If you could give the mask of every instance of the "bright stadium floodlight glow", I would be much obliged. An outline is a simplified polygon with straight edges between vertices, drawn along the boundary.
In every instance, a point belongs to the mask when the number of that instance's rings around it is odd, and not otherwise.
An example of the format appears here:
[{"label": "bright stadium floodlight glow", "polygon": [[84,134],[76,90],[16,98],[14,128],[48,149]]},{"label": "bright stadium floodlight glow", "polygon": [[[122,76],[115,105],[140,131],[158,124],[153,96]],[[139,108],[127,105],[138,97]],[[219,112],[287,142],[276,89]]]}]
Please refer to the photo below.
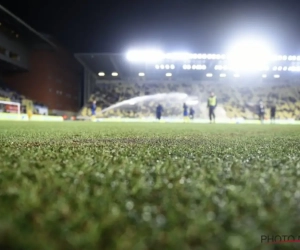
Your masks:
[{"label": "bright stadium floodlight glow", "polygon": [[180,61],[184,61],[186,60],[193,59],[193,55],[189,53],[183,52],[177,52],[175,53],[169,53],[165,55],[165,59]]},{"label": "bright stadium floodlight glow", "polygon": [[206,54],[202,54],[202,59],[207,59],[208,57],[208,55]]},{"label": "bright stadium floodlight glow", "polygon": [[222,60],[225,60],[226,59],[226,55],[222,54],[221,57]]},{"label": "bright stadium floodlight glow", "polygon": [[175,69],[175,65],[173,64],[172,63],[170,67],[173,71]]},{"label": "bright stadium floodlight glow", "polygon": [[214,69],[217,70],[219,70],[219,65],[215,65]]},{"label": "bright stadium floodlight glow", "polygon": [[196,68],[197,70],[201,70],[202,69],[202,65],[197,65]]},{"label": "bright stadium floodlight glow", "polygon": [[228,70],[228,66],[226,65],[224,65],[223,68],[223,70],[226,70],[224,71]]},{"label": "bright stadium floodlight glow", "polygon": [[164,69],[165,67],[162,63],[160,66],[160,69]]},{"label": "bright stadium floodlight glow", "polygon": [[146,62],[153,63],[162,61],[164,58],[164,54],[162,51],[156,50],[131,50],[133,51],[129,51],[126,55],[127,60],[128,60],[131,62]]},{"label": "bright stadium floodlight glow", "polygon": [[112,75],[113,76],[115,77],[119,75],[118,74],[117,72],[113,72]]},{"label": "bright stadium floodlight glow", "polygon": [[192,65],[192,70],[196,70],[196,65]]},{"label": "bright stadium floodlight glow", "polygon": [[287,71],[288,67],[287,69],[287,66],[284,66],[283,69],[283,71]]},{"label": "bright stadium floodlight glow", "polygon": [[99,72],[98,75],[101,76],[105,76],[105,73],[103,72]]},{"label": "bright stadium floodlight glow", "polygon": [[197,59],[198,58],[198,54],[192,54],[191,58],[192,56],[192,59]]},{"label": "bright stadium floodlight glow", "polygon": [[145,73],[141,72],[138,74],[140,77],[144,77],[145,75]]},{"label": "bright stadium floodlight glow", "polygon": [[208,73],[207,72],[206,77],[212,77],[214,75],[212,73]]},{"label": "bright stadium floodlight glow", "polygon": [[191,70],[192,66],[191,65],[187,65],[187,70]]},{"label": "bright stadium floodlight glow", "polygon": [[291,61],[292,61],[292,56],[288,56],[288,60]]},{"label": "bright stadium floodlight glow", "polygon": [[277,66],[274,66],[273,69],[273,71],[277,71]]},{"label": "bright stadium floodlight glow", "polygon": [[204,70],[206,70],[207,66],[206,68],[206,65],[203,65],[202,68]]},{"label": "bright stadium floodlight glow", "polygon": [[226,77],[226,74],[225,73],[221,73],[220,76],[222,78]]},{"label": "bright stadium floodlight glow", "polygon": [[282,66],[279,66],[278,69],[278,71],[282,71]]},{"label": "bright stadium floodlight glow", "polygon": [[160,66],[156,64],[155,67],[157,69],[161,68],[160,67]]},{"label": "bright stadium floodlight glow", "polygon": [[280,78],[280,75],[276,74],[275,76],[274,74],[274,78]]},{"label": "bright stadium floodlight glow", "polygon": [[283,55],[282,58],[282,60],[286,61],[288,57],[285,55]]},{"label": "bright stadium floodlight glow", "polygon": [[165,65],[165,69],[167,69],[167,70],[171,67],[168,65],[169,64]]},{"label": "bright stadium floodlight glow", "polygon": [[268,65],[271,60],[272,62],[273,53],[269,45],[262,41],[258,40],[245,39],[235,44],[229,49],[229,53],[227,53],[230,68],[237,71],[242,72],[248,71],[250,72],[259,70],[264,67]]},{"label": "bright stadium floodlight glow", "polygon": [[241,76],[238,74],[234,74],[235,79],[236,78],[239,78]]},{"label": "bright stadium floodlight glow", "polygon": [[217,60],[220,60],[221,59],[221,55],[219,54],[217,54],[216,57]]},{"label": "bright stadium floodlight glow", "polygon": [[168,77],[171,77],[172,75],[172,73],[166,73],[167,78]]},{"label": "bright stadium floodlight glow", "polygon": [[266,78],[267,76],[268,75],[264,74],[263,73],[262,78]]},{"label": "bright stadium floodlight glow", "polygon": [[300,61],[300,56],[297,56],[297,61]]}]

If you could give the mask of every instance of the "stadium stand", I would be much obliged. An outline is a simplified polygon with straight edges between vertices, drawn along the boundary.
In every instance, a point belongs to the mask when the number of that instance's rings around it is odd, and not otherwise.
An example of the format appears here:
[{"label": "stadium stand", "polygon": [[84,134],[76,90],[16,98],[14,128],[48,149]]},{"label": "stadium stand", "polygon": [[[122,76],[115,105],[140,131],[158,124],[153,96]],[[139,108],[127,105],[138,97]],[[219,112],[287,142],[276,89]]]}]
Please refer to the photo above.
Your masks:
[{"label": "stadium stand", "polygon": [[[278,119],[300,119],[300,84],[296,82],[286,81],[276,81],[272,82],[267,82],[263,84],[259,83],[253,84],[245,84],[233,82],[231,83],[218,82],[214,83],[210,82],[188,82],[182,83],[178,82],[162,83],[143,83],[139,82],[133,83],[127,83],[122,82],[114,83],[105,83],[97,84],[96,91],[91,95],[88,103],[81,111],[81,116],[86,116],[90,115],[89,104],[92,100],[97,100],[97,114],[101,114],[101,110],[119,102],[135,97],[162,93],[181,92],[190,95],[199,96],[202,102],[205,102],[210,91],[214,91],[218,97],[219,104],[223,106],[226,112],[227,118],[234,118],[257,119],[256,106],[260,99],[264,102],[267,108],[266,119],[270,118],[269,117],[270,104],[275,104],[277,108],[277,113],[276,115]],[[123,112],[119,109],[112,110],[105,115],[108,116],[127,117],[146,116],[153,115],[157,103],[153,102],[146,106],[141,106],[136,113],[133,108],[130,112]],[[181,115],[182,111],[181,104],[175,107],[169,106],[164,115],[168,116],[168,110],[174,114]]]},{"label": "stadium stand", "polygon": [[[114,104],[137,97],[153,95],[165,93],[181,93],[198,98],[198,104],[193,104],[195,109],[195,118],[207,118],[206,102],[210,92],[214,91],[218,98],[218,110],[222,110],[222,114],[224,118],[258,119],[258,104],[261,99],[266,107],[265,119],[269,119],[271,105],[276,105],[276,119],[300,119],[300,84],[299,80],[300,68],[300,63],[297,56],[279,56],[270,62],[267,69],[252,71],[236,77],[233,71],[227,68],[228,60],[219,55],[197,54],[197,59],[193,58],[185,61],[165,59],[158,64],[150,63],[130,62],[125,54],[101,53],[95,54],[75,54],[76,58],[84,68],[84,83],[83,98],[85,104],[77,116],[86,117],[91,116],[90,105],[93,99],[97,101],[97,108],[96,113],[98,117],[146,117],[155,115],[155,109],[158,104],[157,100],[137,103],[120,106]],[[163,116],[182,116],[182,109],[183,101],[169,100],[161,105],[165,107]],[[206,74],[211,72],[211,78]],[[222,72],[226,77],[221,77]]]}]

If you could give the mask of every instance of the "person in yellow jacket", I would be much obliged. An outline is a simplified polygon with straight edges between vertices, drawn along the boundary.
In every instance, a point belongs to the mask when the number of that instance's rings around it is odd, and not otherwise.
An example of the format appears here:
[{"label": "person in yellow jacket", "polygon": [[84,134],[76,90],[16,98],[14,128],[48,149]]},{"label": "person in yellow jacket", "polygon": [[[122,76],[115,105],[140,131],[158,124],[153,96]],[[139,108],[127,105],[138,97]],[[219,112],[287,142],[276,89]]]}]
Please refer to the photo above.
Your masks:
[{"label": "person in yellow jacket", "polygon": [[215,124],[215,112],[214,112],[217,105],[217,98],[213,92],[211,92],[210,97],[209,96],[207,106],[209,110],[209,115],[210,123],[214,122]]}]

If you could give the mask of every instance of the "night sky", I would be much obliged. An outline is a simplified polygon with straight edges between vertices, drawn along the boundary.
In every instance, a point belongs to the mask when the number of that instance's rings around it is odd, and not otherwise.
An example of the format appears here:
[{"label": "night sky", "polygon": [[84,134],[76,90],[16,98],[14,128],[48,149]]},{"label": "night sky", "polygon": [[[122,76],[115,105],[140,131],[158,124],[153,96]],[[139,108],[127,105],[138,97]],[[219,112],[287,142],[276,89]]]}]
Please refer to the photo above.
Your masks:
[{"label": "night sky", "polygon": [[53,35],[73,52],[124,52],[128,49],[136,47],[141,48],[149,47],[159,48],[168,52],[179,51],[206,53],[224,53],[227,47],[234,39],[249,35],[258,36],[269,41],[278,53],[300,54],[300,0],[276,0],[270,1],[262,0],[258,1],[234,0],[122,0],[70,0],[32,1],[8,0],[0,0],[0,4],[7,8],[37,30],[41,32]]}]

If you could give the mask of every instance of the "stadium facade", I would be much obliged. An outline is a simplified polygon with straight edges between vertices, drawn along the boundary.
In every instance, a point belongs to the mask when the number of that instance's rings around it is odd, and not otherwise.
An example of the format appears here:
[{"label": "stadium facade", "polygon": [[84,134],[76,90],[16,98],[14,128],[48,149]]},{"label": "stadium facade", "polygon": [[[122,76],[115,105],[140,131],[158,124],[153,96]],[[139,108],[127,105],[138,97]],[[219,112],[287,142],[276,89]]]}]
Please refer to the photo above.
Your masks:
[{"label": "stadium facade", "polygon": [[0,5],[0,66],[1,70],[0,74],[1,80],[2,90],[15,92],[32,100],[37,103],[41,103],[53,111],[77,111],[81,105],[81,98],[82,68],[73,55],[63,48],[58,41],[47,35],[38,32],[31,27],[5,8]]}]

